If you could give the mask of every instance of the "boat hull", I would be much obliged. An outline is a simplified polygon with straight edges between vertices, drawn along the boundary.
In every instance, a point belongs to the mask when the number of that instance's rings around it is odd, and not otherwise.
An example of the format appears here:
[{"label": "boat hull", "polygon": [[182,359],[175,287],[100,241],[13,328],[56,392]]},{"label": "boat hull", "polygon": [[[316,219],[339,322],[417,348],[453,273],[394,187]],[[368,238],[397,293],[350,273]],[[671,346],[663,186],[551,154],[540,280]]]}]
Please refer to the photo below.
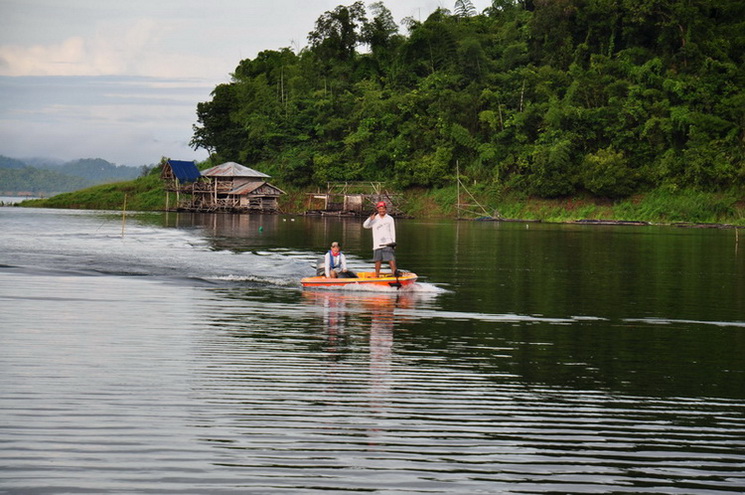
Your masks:
[{"label": "boat hull", "polygon": [[389,273],[383,273],[378,277],[375,276],[375,272],[357,272],[357,278],[328,278],[321,276],[307,277],[300,280],[303,287],[350,287],[354,286],[381,287],[388,287],[399,288],[409,286],[415,283],[417,279],[417,275],[409,272],[402,273],[398,278]]}]

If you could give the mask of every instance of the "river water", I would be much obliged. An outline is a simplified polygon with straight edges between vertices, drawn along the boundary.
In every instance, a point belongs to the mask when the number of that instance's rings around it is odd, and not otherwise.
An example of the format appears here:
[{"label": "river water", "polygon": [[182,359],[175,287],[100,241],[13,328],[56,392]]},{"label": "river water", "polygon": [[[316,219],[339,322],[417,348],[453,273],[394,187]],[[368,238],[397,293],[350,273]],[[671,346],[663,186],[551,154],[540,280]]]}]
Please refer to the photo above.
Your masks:
[{"label": "river water", "polygon": [[734,230],[398,220],[398,265],[421,276],[414,290],[342,291],[302,290],[299,281],[332,240],[341,241],[353,270],[371,267],[371,238],[359,220],[272,216],[129,213],[0,208],[0,494],[127,493],[149,494],[298,493],[464,494],[503,493],[742,493],[745,486],[745,247]]}]

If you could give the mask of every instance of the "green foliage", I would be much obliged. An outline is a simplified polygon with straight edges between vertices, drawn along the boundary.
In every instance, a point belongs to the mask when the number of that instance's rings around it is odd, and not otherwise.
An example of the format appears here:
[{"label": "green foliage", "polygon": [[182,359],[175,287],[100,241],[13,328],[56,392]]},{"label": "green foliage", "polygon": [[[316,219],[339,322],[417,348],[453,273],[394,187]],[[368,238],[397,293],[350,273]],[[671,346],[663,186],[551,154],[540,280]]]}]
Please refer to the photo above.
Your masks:
[{"label": "green foliage", "polygon": [[296,54],[287,48],[263,51],[254,59],[240,61],[230,83],[216,86],[211,101],[198,104],[192,146],[208,150],[219,160],[244,161],[271,172],[279,180],[295,186],[319,185],[328,180],[384,180],[405,187],[438,187],[453,179],[457,165],[474,180],[541,197],[562,197],[584,191],[600,197],[619,198],[662,187],[714,192],[745,185],[745,38],[743,2],[698,0],[684,2],[589,0],[497,0],[480,15],[469,1],[455,1],[452,12],[438,8],[422,21],[406,18],[407,35],[401,35],[384,3],[340,5],[320,16],[309,36],[310,46]]},{"label": "green foliage", "polygon": [[615,151],[611,146],[586,155],[584,161],[581,174],[583,183],[587,190],[599,196],[614,198],[625,197],[629,195],[634,191],[635,183],[634,179],[635,175],[633,170],[631,170],[622,152]]},{"label": "green foliage", "polygon": [[446,146],[442,146],[435,149],[434,153],[421,156],[415,161],[398,161],[395,168],[398,187],[408,187],[423,184],[429,184],[437,186],[452,181],[452,177],[448,177],[449,165],[452,158],[452,148]]},{"label": "green foliage", "polygon": [[528,158],[528,171],[519,178],[523,182],[522,186],[528,193],[536,196],[549,198],[554,197],[568,196],[575,191],[573,164],[573,143],[566,139],[557,139],[552,136],[546,136],[546,143],[541,143],[533,147],[533,151]]},{"label": "green foliage", "polygon": [[359,1],[347,7],[340,5],[333,10],[325,13],[316,22],[316,29],[309,34],[308,38],[315,53],[328,64],[328,68],[333,68],[332,59],[346,61],[354,57],[356,47],[361,41],[363,37],[361,33],[362,24],[366,22],[364,3]]}]

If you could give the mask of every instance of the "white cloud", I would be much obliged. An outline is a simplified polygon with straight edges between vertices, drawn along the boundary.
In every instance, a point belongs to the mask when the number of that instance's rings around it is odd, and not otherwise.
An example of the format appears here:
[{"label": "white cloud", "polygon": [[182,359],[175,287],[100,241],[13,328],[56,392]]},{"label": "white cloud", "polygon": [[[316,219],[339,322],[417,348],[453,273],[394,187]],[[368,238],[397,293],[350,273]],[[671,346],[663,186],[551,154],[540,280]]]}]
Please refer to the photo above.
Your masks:
[{"label": "white cloud", "polygon": [[29,75],[49,75],[55,73],[62,75],[81,75],[81,67],[85,58],[85,41],[78,36],[69,38],[58,44],[25,46],[13,45],[6,45],[0,46],[0,75],[14,76]]},{"label": "white cloud", "polygon": [[224,70],[214,58],[188,51],[171,51],[163,45],[169,40],[169,34],[178,30],[177,23],[159,22],[151,18],[142,18],[130,23],[107,21],[99,24],[94,34],[86,37],[72,36],[58,43],[25,46],[14,44],[0,45],[0,76],[69,76],[114,75],[144,76],[169,78],[174,77],[216,77],[218,70]]},{"label": "white cloud", "polygon": [[0,154],[15,157],[46,156],[69,160],[84,157],[100,157],[118,164],[137,166],[157,162],[161,156],[183,159],[204,159],[207,153],[202,150],[194,151],[188,145],[192,132],[191,126],[195,119],[195,102],[208,99],[212,86],[203,82],[124,77],[40,77],[0,78],[0,135],[3,139]]}]

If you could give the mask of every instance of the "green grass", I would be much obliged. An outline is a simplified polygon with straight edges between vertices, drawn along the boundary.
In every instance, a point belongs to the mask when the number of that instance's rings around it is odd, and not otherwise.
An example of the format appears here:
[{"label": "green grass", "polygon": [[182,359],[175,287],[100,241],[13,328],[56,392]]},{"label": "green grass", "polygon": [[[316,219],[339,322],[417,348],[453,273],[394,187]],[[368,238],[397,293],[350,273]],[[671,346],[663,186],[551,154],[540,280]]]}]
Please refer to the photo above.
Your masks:
[{"label": "green grass", "polygon": [[[712,223],[745,225],[745,194],[733,192],[725,193],[709,193],[689,190],[675,191],[661,189],[627,199],[616,201],[605,200],[584,196],[556,199],[545,199],[529,198],[522,194],[475,187],[470,190],[476,201],[461,191],[461,202],[469,202],[473,206],[471,214],[461,214],[465,218],[473,218],[484,215],[480,207],[474,205],[477,200],[489,214],[507,219],[537,220],[547,222],[564,222],[582,220],[642,221],[653,223]],[[454,186],[438,190],[418,192],[436,205],[437,213],[430,216],[456,217],[457,190]],[[409,203],[420,204],[426,202],[422,197]]]},{"label": "green grass", "polygon": [[161,210],[165,208],[165,194],[161,181],[157,175],[149,175],[130,181],[100,185],[72,192],[59,194],[49,198],[23,201],[20,206],[55,208],[86,209],[117,210],[123,209],[126,196],[126,209],[141,211]]},{"label": "green grass", "polygon": [[691,223],[737,223],[742,224],[743,216],[743,209],[741,204],[738,208],[738,198],[733,194],[717,194],[683,190],[672,192],[660,189],[638,198],[624,201],[615,207],[616,215],[625,219],[630,219],[666,223],[686,222]]}]

